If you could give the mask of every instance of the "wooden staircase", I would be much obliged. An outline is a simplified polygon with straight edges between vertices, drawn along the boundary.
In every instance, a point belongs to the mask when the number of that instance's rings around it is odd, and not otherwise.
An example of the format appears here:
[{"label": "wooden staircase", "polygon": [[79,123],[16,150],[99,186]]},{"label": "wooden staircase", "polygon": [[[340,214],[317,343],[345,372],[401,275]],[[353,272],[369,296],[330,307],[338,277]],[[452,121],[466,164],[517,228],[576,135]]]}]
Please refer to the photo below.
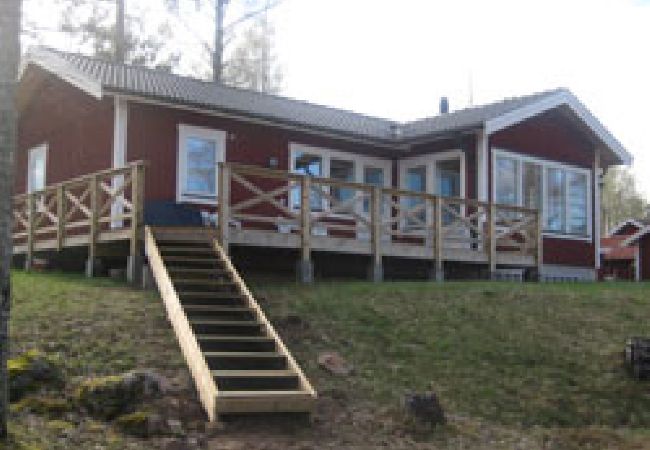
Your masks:
[{"label": "wooden staircase", "polygon": [[178,340],[195,382],[201,400],[211,421],[220,414],[274,412],[311,412],[316,398],[316,393],[266,317],[227,256],[212,234],[196,230],[161,228],[147,228],[145,232],[145,248],[152,272]]}]

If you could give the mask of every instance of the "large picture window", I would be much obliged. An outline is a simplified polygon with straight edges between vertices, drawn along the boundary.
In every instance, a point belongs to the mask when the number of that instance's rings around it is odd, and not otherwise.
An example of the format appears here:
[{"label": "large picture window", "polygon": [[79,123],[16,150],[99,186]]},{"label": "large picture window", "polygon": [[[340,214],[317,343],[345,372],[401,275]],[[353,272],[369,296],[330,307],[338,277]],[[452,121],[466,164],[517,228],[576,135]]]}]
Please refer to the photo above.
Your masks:
[{"label": "large picture window", "polygon": [[541,210],[545,232],[560,235],[587,237],[591,236],[591,202],[590,171],[553,162],[540,160],[495,149],[494,168],[494,199],[496,203],[528,207]]},{"label": "large picture window", "polygon": [[179,131],[178,197],[180,201],[204,203],[216,203],[218,186],[217,179],[217,163],[225,161],[225,132],[217,130],[181,125]]}]

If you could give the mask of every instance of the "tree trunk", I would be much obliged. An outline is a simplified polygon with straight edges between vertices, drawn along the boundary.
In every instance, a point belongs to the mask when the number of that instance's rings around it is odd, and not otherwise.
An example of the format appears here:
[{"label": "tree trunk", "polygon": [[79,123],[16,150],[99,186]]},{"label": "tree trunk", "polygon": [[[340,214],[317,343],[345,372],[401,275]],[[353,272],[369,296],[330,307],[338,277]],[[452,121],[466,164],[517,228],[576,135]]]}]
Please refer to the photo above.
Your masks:
[{"label": "tree trunk", "polygon": [[9,275],[12,250],[11,229],[14,158],[16,143],[16,114],[15,103],[16,83],[20,54],[21,0],[1,0],[0,5],[0,438],[7,439],[7,418],[9,407],[7,362],[9,351],[9,342],[8,327],[10,308],[10,282]]}]

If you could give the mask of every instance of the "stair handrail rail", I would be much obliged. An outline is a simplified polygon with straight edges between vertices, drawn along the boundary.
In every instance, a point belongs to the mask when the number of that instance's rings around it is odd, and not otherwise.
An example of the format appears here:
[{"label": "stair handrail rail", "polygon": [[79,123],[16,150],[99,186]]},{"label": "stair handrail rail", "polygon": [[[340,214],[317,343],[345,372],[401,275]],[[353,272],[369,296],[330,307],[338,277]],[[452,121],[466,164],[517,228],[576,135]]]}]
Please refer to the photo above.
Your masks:
[{"label": "stair handrail rail", "polygon": [[317,393],[292,355],[268,319],[238,271],[234,266],[230,259],[216,239],[211,239],[213,247],[217,252],[228,270],[241,293],[245,297],[248,304],[255,312],[259,320],[264,326],[270,337],[275,341],[278,346],[278,350],[287,358],[288,365],[296,374],[299,378],[302,390],[307,391],[312,398],[317,399]]},{"label": "stair handrail rail", "polygon": [[145,226],[145,249],[153,275],[155,279],[169,318],[185,359],[193,378],[201,401],[210,421],[214,421],[216,417],[216,405],[218,389],[206,359],[201,349],[195,334],[184,311],[176,290],[173,285],[163,261],[152,231],[149,226]]}]

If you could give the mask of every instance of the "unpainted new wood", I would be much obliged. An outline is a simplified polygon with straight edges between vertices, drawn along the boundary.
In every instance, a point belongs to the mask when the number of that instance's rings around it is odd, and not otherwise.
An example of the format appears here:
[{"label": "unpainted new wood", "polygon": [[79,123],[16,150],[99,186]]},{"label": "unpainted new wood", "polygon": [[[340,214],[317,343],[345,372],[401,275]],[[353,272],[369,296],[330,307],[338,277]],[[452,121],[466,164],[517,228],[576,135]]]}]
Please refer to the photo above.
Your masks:
[{"label": "unpainted new wood", "polygon": [[145,227],[145,249],[153,275],[166,308],[167,314],[193,378],[202,404],[211,422],[218,418],[215,406],[218,390],[211,372],[177,294],[160,254],[152,231],[149,227]]}]

